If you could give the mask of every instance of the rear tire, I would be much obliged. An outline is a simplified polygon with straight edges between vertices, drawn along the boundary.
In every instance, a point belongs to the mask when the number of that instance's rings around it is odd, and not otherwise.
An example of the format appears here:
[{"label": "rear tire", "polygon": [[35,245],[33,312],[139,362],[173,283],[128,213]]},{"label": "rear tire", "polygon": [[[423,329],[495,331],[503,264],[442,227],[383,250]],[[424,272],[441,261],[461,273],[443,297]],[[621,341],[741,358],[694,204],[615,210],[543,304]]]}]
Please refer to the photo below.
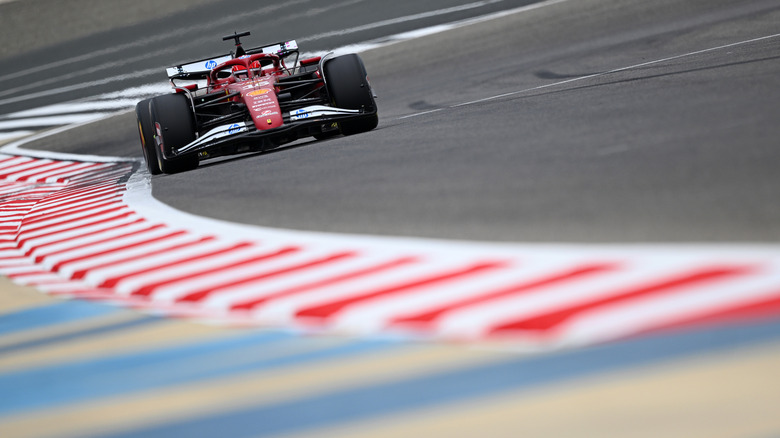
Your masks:
[{"label": "rear tire", "polygon": [[155,151],[154,130],[154,126],[151,120],[149,109],[149,103],[152,99],[147,99],[138,103],[135,110],[136,114],[141,146],[145,162],[148,170],[153,176],[161,173],[157,160],[157,155]]},{"label": "rear tire", "polygon": [[151,122],[155,130],[156,141],[155,145],[158,164],[161,171],[168,174],[182,172],[194,169],[198,166],[198,159],[196,155],[191,154],[180,157],[175,157],[173,151],[195,140],[195,125],[194,116],[188,100],[183,94],[170,94],[153,98],[149,105]]},{"label": "rear tire", "polygon": [[339,125],[342,135],[351,135],[370,131],[378,126],[378,116],[376,112],[376,104],[369,84],[366,70],[360,57],[355,54],[349,54],[327,60],[323,67],[323,73],[326,81],[328,93],[334,106],[349,109],[359,109],[375,113],[354,119],[340,121]]}]

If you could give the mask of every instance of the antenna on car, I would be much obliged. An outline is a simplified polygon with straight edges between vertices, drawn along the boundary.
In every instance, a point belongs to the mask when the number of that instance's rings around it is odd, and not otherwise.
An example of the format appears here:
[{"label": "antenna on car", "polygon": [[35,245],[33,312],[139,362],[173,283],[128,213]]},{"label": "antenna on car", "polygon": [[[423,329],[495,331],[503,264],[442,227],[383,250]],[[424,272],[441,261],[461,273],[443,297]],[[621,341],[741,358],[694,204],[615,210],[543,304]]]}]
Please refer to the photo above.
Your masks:
[{"label": "antenna on car", "polygon": [[250,34],[249,30],[241,33],[234,32],[232,35],[223,36],[223,42],[234,38],[236,47],[236,52],[235,56],[238,57],[242,56],[246,53],[241,44],[240,39],[242,37],[251,35]]}]

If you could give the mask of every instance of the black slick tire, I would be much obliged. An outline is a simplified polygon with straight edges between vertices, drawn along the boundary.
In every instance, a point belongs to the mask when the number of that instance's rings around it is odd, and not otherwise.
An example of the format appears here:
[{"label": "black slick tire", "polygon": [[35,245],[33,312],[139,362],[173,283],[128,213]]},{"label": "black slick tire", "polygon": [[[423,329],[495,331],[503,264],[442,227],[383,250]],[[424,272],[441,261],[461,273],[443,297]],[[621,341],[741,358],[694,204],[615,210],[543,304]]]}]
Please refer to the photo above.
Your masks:
[{"label": "black slick tire", "polygon": [[147,99],[138,103],[135,109],[140,140],[144,159],[148,170],[153,176],[161,173],[158,163],[157,156],[155,151],[154,130],[154,125],[152,124],[149,109],[149,103],[151,99]]},{"label": "black slick tire", "polygon": [[193,154],[175,157],[173,151],[195,140],[195,125],[194,116],[187,97],[181,94],[170,94],[152,98],[149,107],[150,117],[155,130],[155,145],[158,164],[161,171],[168,174],[177,173],[195,169],[198,165],[198,158]]},{"label": "black slick tire", "polygon": [[360,109],[374,113],[354,119],[340,121],[339,125],[342,135],[351,135],[370,131],[378,126],[378,116],[376,112],[376,104],[369,84],[366,70],[362,61],[357,54],[350,54],[340,56],[327,60],[322,68],[330,98],[334,106],[347,109]]}]

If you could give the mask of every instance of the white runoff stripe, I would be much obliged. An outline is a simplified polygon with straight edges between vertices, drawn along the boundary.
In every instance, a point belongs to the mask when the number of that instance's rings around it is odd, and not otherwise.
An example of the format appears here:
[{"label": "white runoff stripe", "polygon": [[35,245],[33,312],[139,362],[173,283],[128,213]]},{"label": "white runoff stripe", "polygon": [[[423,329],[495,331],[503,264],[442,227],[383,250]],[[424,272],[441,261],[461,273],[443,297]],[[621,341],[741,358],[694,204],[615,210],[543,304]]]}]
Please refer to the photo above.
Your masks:
[{"label": "white runoff stripe", "polygon": [[135,273],[121,277],[116,285],[116,291],[121,294],[127,295],[137,291],[141,288],[176,279],[186,276],[195,275],[203,271],[219,266],[242,262],[243,260],[278,250],[277,248],[260,245],[245,245],[227,244],[219,242],[212,251],[184,251],[180,258],[165,259],[161,263],[167,267],[159,270],[157,266],[151,266],[148,271]]},{"label": "white runoff stripe", "polygon": [[272,265],[280,258],[285,259],[293,256],[300,250],[291,246],[274,246],[240,248],[186,264],[181,264],[167,271],[168,275],[158,274],[155,280],[145,287],[149,297],[159,304],[172,303],[181,298],[186,292],[180,289],[159,290],[161,286],[178,283],[195,278],[201,279],[207,286],[210,282],[209,277],[216,274],[219,278],[219,273],[214,271],[244,271],[248,268],[262,270],[268,265]]},{"label": "white runoff stripe", "polygon": [[45,176],[40,176],[36,179],[37,181],[54,182],[59,180],[74,179],[85,174],[87,169],[91,172],[98,171],[99,169],[107,167],[109,165],[90,163],[79,163],[57,172],[50,173]]},{"label": "white runoff stripe", "polygon": [[59,230],[45,230],[37,235],[31,236],[23,236],[17,240],[22,244],[21,248],[27,251],[34,253],[42,247],[62,240],[71,239],[119,225],[137,221],[140,217],[128,212],[120,213],[113,212],[102,215],[99,219],[95,218],[86,219],[69,225],[71,226],[54,227]]},{"label": "white runoff stripe", "polygon": [[627,263],[623,267],[612,272],[584,276],[573,283],[562,282],[531,289],[526,293],[507,296],[454,310],[444,314],[433,322],[434,330],[447,338],[458,339],[478,339],[485,336],[490,328],[503,323],[521,318],[529,318],[596,299],[607,297],[633,286],[647,284],[674,273],[687,271],[691,266],[651,259],[640,263]]},{"label": "white runoff stripe", "polygon": [[[255,264],[244,266],[229,267],[205,276],[197,275],[181,279],[166,285],[156,290],[154,294],[155,300],[172,302],[196,291],[220,289],[222,285],[229,284],[240,279],[261,275],[271,275],[277,271],[283,271],[287,268],[329,255],[331,251],[313,250],[300,251],[268,260],[261,265]],[[212,295],[221,295],[221,291]]]},{"label": "white runoff stripe", "polygon": [[[79,101],[49,105],[32,109],[7,114],[3,116],[3,119],[13,119],[34,117],[51,116],[65,114],[84,112],[92,112],[102,110],[115,110],[135,107],[138,102],[138,98],[123,98],[125,99],[101,100]],[[170,91],[170,87],[166,85],[166,90],[161,92]]]},{"label": "white runoff stripe", "polygon": [[49,214],[50,209],[61,206],[68,206],[75,202],[80,202],[86,199],[93,200],[98,196],[112,196],[121,199],[121,193],[115,185],[111,184],[104,184],[86,189],[82,189],[74,191],[67,191],[63,190],[53,194],[46,199],[36,204],[32,211],[33,214],[39,213],[44,214]]},{"label": "white runoff stripe", "polygon": [[0,120],[0,129],[8,130],[12,129],[29,128],[54,126],[61,125],[91,122],[104,118],[110,114],[104,113],[89,113],[87,114],[72,114],[18,119],[4,120]]},{"label": "white runoff stripe", "polygon": [[[324,305],[346,299],[360,297],[378,290],[400,286],[436,274],[447,272],[453,269],[453,265],[450,260],[420,262],[403,266],[391,271],[381,272],[369,277],[359,278],[313,290],[311,290],[274,300],[258,308],[253,311],[254,316],[264,323],[281,324],[288,324],[294,320],[297,313],[305,309]],[[454,268],[464,268],[467,264],[455,265]]]},{"label": "white runoff stripe", "polygon": [[[341,283],[345,282],[350,278],[365,278],[378,269],[371,269],[385,265],[394,266],[393,262],[401,258],[394,254],[365,254],[358,257],[353,257],[335,265],[329,264],[299,272],[292,276],[286,276],[269,279],[262,279],[224,288],[218,293],[206,298],[201,304],[205,308],[227,312],[232,306],[268,298],[280,294],[290,295],[296,291],[312,290],[316,287],[311,285]],[[359,275],[364,272],[368,274]]]},{"label": "white runoff stripe", "polygon": [[67,175],[76,174],[80,172],[84,169],[94,167],[94,165],[89,163],[69,163],[69,165],[57,169],[53,169],[48,171],[41,174],[35,175],[34,181],[45,182],[51,182],[49,178],[59,178],[63,177]]},{"label": "white runoff stripe", "polygon": [[[88,283],[98,285],[102,285],[106,282],[112,280],[119,281],[141,275],[146,272],[153,272],[153,270],[161,266],[189,258],[199,257],[209,253],[223,250],[235,246],[235,242],[228,242],[212,240],[204,243],[194,248],[186,247],[121,264],[90,270],[85,278]],[[116,293],[122,293],[118,289]]]},{"label": "white runoff stripe", "polygon": [[624,303],[598,308],[584,313],[571,319],[561,327],[556,335],[560,344],[567,346],[585,345],[606,341],[644,331],[720,310],[724,310],[760,300],[780,296],[780,272],[775,265],[772,270],[761,274],[738,277],[709,284],[704,284],[689,288],[678,293],[669,293],[662,296],[641,298]]},{"label": "white runoff stripe", "polygon": [[5,169],[11,168],[20,164],[29,163],[34,162],[34,159],[22,156],[1,156],[4,158],[0,163],[0,171],[5,171]]},{"label": "white runoff stripe", "polygon": [[22,191],[25,191],[31,188],[28,183],[22,182],[10,182],[4,181],[0,183],[0,197],[4,197],[7,195]]},{"label": "white runoff stripe", "polygon": [[101,226],[107,222],[128,217],[132,212],[127,206],[121,206],[111,205],[97,210],[97,212],[87,212],[76,215],[73,219],[66,222],[55,220],[45,224],[34,224],[37,226],[22,227],[17,238],[21,241],[28,241],[32,239],[40,239],[35,243],[49,243],[64,238],[72,237],[70,233],[80,234],[82,231],[88,231],[88,227]]},{"label": "white runoff stripe", "polygon": [[74,226],[78,226],[93,219],[100,220],[106,214],[111,214],[117,211],[129,211],[127,207],[121,204],[114,203],[109,200],[95,206],[95,207],[72,213],[60,213],[51,219],[47,220],[40,218],[36,221],[28,224],[23,227],[21,231],[21,237],[31,237],[39,235],[44,232],[54,232]]},{"label": "white runoff stripe", "polygon": [[130,248],[106,254],[99,253],[95,257],[82,259],[76,262],[64,262],[59,271],[64,275],[70,277],[75,276],[77,272],[84,272],[85,275],[100,266],[105,266],[116,262],[155,254],[159,251],[164,251],[182,245],[199,241],[200,237],[187,234],[178,234],[168,238],[163,238],[167,235],[176,233],[170,229],[162,228],[152,232],[143,234],[142,237],[150,242],[143,245],[136,245]]},{"label": "white runoff stripe", "polygon": [[[122,235],[148,230],[150,225],[144,221],[139,222],[130,222],[125,225],[110,229],[94,233],[88,236],[47,246],[46,248],[35,253],[36,257],[41,259],[42,265],[50,269],[58,263],[69,258],[95,253],[106,249],[106,247],[115,247],[133,239],[132,237],[121,238]],[[136,236],[135,239],[141,238]]]},{"label": "white runoff stripe", "polygon": [[0,132],[0,142],[8,141],[13,140],[31,135],[35,132],[34,131],[28,130],[13,130],[15,131]]},{"label": "white runoff stripe", "polygon": [[[19,172],[24,171],[30,168],[36,167],[47,162],[42,163],[37,160],[30,160],[28,161],[23,161],[14,163],[3,167],[0,171],[2,171],[3,175],[12,175]],[[14,179],[10,179],[10,181],[14,181]]]},{"label": "white runoff stripe", "polygon": [[53,215],[66,213],[77,209],[86,208],[91,206],[108,202],[114,202],[118,205],[121,205],[121,193],[118,193],[114,190],[108,190],[102,194],[96,194],[93,199],[80,200],[73,202],[64,201],[61,203],[41,207],[40,204],[31,209],[30,213],[26,215],[27,219],[44,218]]},{"label": "white runoff stripe", "polygon": [[[360,331],[375,331],[381,329],[404,331],[413,331],[421,325],[431,325],[412,321],[398,323],[398,321],[430,313],[437,315],[446,313],[449,309],[472,306],[482,303],[500,300],[508,295],[525,294],[538,288],[551,287],[547,284],[533,285],[542,280],[555,284],[555,277],[574,269],[581,269],[586,266],[594,266],[593,270],[605,266],[599,274],[611,271],[611,267],[616,263],[609,261],[585,260],[565,256],[555,260],[548,257],[521,257],[496,272],[489,271],[483,276],[462,280],[450,285],[404,294],[381,297],[351,306],[336,316],[336,324],[345,329],[351,328]],[[556,281],[571,284],[571,280],[559,279]]]},{"label": "white runoff stripe", "polygon": [[37,166],[31,169],[6,175],[5,178],[10,181],[17,181],[21,179],[27,179],[33,176],[38,176],[52,172],[58,171],[70,165],[69,163],[59,162],[49,162],[47,166],[41,167],[43,168]]},{"label": "white runoff stripe", "polygon": [[333,325],[336,330],[344,332],[365,334],[374,333],[389,329],[393,329],[390,324],[393,319],[414,312],[418,312],[443,305],[461,299],[473,297],[485,292],[503,287],[523,276],[523,269],[505,269],[498,272],[456,281],[449,284],[411,290],[399,295],[394,294],[371,299],[351,306],[339,312],[333,316]]}]

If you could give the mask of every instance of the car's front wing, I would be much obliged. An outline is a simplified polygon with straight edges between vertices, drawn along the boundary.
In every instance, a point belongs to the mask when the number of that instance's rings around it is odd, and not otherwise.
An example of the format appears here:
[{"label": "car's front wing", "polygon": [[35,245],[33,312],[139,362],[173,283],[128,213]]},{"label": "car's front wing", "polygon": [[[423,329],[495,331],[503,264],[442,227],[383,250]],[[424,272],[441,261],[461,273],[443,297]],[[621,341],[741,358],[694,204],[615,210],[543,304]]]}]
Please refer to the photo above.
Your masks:
[{"label": "car's front wing", "polygon": [[196,154],[201,158],[206,158],[248,151],[267,150],[298,139],[319,133],[321,125],[375,114],[376,111],[355,110],[321,105],[313,105],[290,111],[289,115],[285,115],[283,125],[277,128],[258,130],[252,122],[240,122],[218,126],[201,135],[197,139],[175,151],[175,155],[167,158],[174,159],[185,155]]}]

